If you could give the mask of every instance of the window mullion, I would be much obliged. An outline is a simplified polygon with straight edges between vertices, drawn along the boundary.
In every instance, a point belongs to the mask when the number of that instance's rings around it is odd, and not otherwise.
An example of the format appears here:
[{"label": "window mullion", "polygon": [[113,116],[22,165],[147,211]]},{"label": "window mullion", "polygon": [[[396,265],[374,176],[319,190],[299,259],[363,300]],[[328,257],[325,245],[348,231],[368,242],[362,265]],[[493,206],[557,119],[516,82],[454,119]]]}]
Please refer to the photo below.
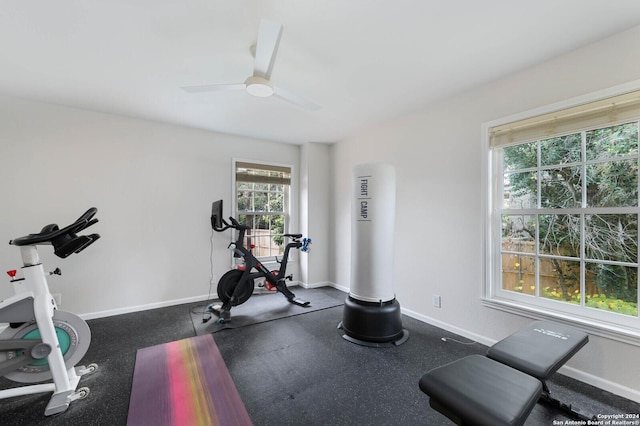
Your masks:
[{"label": "window mullion", "polygon": [[541,167],[542,163],[541,156],[542,156],[541,149],[541,144],[539,140],[536,144],[537,146],[537,171],[536,169],[537,177],[536,187],[537,195],[536,206],[538,211],[535,215],[536,221],[534,254],[535,274],[534,278],[535,282],[535,296],[540,298],[541,291],[540,287],[541,283],[540,276],[540,246],[539,248],[540,240],[540,228],[539,224],[540,214],[540,210],[542,206],[541,196],[542,190],[542,176]]},{"label": "window mullion", "polygon": [[[640,274],[640,273],[637,273],[636,288],[638,289],[636,302],[640,308]],[[637,222],[640,222],[640,209],[638,203],[639,202],[637,199],[636,210],[637,218]],[[640,166],[640,147],[640,145],[636,153],[636,160]],[[640,226],[637,226],[636,233],[636,241],[640,241],[640,236],[639,234],[640,230]],[[639,139],[640,139],[640,119],[636,124]],[[638,265],[638,269],[640,269],[640,259],[637,252],[636,258],[636,262]],[[638,183],[638,188],[637,193],[640,194],[640,176],[639,174]],[[640,317],[640,309],[638,311],[638,317]],[[637,172],[640,173],[640,170]]]},{"label": "window mullion", "polygon": [[537,146],[537,186],[537,204],[536,206],[539,210],[542,206],[541,198],[542,188],[542,184],[541,161],[541,144],[539,140],[536,144]]},{"label": "window mullion", "polygon": [[[587,291],[586,286],[586,264],[585,260],[586,256],[585,239],[586,230],[585,211],[583,210],[580,214],[580,306],[585,307],[586,305],[586,295]],[[581,205],[582,209],[588,208],[587,203],[587,191],[588,187],[587,176],[587,158],[586,135],[586,131],[581,131],[581,155],[582,163],[581,168],[582,182]]]},{"label": "window mullion", "polygon": [[540,279],[540,249],[539,245],[540,239],[540,230],[539,221],[540,215],[536,214],[536,218],[535,241],[534,259],[535,269],[535,277],[534,275],[535,283],[535,296],[540,298],[540,284],[541,286]]},{"label": "window mullion", "polygon": [[504,185],[504,156],[503,151],[498,149],[493,151],[494,166],[493,177],[491,184],[494,190],[492,194],[492,214],[490,227],[492,244],[491,251],[495,260],[491,265],[492,271],[492,282],[497,283],[494,285],[490,285],[490,297],[495,297],[498,289],[502,289],[503,285],[502,268],[502,255],[501,218],[503,213],[504,201],[503,195],[505,190]]},{"label": "window mullion", "polygon": [[536,190],[537,194],[536,205],[537,212],[535,213],[536,223],[535,237],[534,254],[535,276],[534,274],[535,286],[535,296],[540,298],[540,221],[540,209],[542,206],[542,173],[541,169],[542,163],[542,148],[539,141],[536,144],[536,177],[537,175],[536,184]]}]

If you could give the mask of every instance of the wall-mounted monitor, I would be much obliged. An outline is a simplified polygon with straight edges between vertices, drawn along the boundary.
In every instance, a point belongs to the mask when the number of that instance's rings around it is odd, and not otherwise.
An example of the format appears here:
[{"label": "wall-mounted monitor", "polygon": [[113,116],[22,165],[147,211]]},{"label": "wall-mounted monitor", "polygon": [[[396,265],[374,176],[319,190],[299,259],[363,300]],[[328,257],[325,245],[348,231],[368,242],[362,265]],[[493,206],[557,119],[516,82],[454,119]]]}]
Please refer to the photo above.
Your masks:
[{"label": "wall-mounted monitor", "polygon": [[223,226],[223,200],[217,200],[212,203],[211,221],[211,225],[213,229],[221,229]]}]

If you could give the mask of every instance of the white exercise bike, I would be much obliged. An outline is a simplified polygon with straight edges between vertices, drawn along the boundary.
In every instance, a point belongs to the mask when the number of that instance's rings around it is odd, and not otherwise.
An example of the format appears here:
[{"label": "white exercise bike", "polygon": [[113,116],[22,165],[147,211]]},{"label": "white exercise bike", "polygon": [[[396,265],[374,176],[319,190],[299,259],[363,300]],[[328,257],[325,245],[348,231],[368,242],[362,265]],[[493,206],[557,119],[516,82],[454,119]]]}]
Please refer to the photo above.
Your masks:
[{"label": "white exercise bike", "polygon": [[[45,272],[37,251],[37,245],[52,245],[57,256],[65,258],[74,253],[79,253],[99,238],[98,234],[77,236],[76,233],[96,223],[99,219],[92,219],[98,209],[91,208],[72,224],[61,229],[55,224],[45,226],[41,232],[14,239],[8,243],[20,248],[23,263],[22,278],[16,276],[17,270],[8,271],[15,294],[0,302],[0,323],[10,323],[0,335],[0,375],[15,382],[26,383],[47,382],[10,388],[0,391],[0,399],[39,393],[53,392],[44,414],[51,415],[66,411],[72,401],[86,397],[90,390],[85,387],[76,390],[81,376],[96,371],[97,364],[74,367],[88,351],[91,338],[91,332],[86,322],[75,314],[59,310],[48,286]],[[49,274],[61,274],[57,269]]]}]

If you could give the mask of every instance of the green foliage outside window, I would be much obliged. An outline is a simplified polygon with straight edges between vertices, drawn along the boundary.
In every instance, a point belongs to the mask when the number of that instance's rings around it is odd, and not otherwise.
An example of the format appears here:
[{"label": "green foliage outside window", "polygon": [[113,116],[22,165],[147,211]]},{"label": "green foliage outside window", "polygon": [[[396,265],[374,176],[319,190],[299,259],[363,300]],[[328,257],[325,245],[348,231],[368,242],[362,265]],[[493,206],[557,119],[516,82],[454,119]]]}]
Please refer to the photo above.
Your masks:
[{"label": "green foliage outside window", "polygon": [[[625,124],[532,142],[503,148],[505,207],[510,213],[503,216],[502,231],[503,243],[511,241],[528,241],[536,244],[540,254],[549,255],[539,261],[550,263],[549,269],[555,276],[555,286],[542,286],[538,296],[573,303],[581,303],[581,293],[585,291],[584,306],[637,316],[638,280],[638,214],[623,208],[638,207],[638,122]],[[589,284],[586,289],[580,289],[580,277],[576,270],[576,263],[565,258],[583,259],[585,278]],[[517,215],[517,209],[546,210],[540,214]],[[563,209],[572,209],[572,214],[561,214]]]}]

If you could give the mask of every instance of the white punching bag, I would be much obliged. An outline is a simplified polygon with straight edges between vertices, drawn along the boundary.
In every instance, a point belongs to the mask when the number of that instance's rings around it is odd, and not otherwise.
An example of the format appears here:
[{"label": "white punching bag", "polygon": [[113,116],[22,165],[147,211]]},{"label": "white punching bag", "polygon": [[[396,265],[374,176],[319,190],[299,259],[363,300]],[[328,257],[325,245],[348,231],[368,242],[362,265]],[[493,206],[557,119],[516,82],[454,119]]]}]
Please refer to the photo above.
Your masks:
[{"label": "white punching bag", "polygon": [[376,163],[356,165],[353,170],[352,183],[352,255],[350,291],[344,306],[343,319],[339,326],[346,333],[342,336],[350,342],[368,346],[377,346],[389,344],[399,345],[408,339],[408,331],[402,328],[401,309],[394,292],[394,231],[396,196],[396,183],[395,170],[392,165]]},{"label": "white punching bag", "polygon": [[369,302],[386,302],[395,298],[394,289],[394,233],[396,194],[396,181],[395,170],[393,166],[386,164],[358,164],[353,168],[352,209],[352,268],[351,273],[350,296],[358,300]]}]

